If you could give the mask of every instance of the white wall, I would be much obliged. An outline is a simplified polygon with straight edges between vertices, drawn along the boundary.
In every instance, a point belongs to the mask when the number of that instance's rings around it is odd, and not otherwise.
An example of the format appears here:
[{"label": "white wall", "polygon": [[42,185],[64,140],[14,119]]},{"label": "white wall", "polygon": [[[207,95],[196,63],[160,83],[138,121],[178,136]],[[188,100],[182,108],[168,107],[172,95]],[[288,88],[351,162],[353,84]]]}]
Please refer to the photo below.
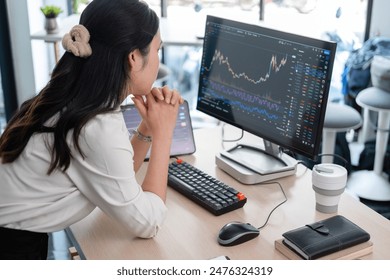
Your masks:
[{"label": "white wall", "polygon": [[[50,74],[52,70],[55,65],[54,48],[53,43],[47,43],[41,40],[31,40],[32,56],[33,63],[35,76],[35,92],[37,93],[46,85],[50,78]],[[28,7],[30,30],[30,35],[40,31],[44,28],[44,17],[41,11],[40,12],[40,7],[44,5],[56,5],[61,7],[65,11],[59,15],[58,19],[60,24],[63,17],[67,16],[66,0],[36,0],[32,1],[28,1]]]},{"label": "white wall", "polygon": [[11,40],[13,65],[14,66],[16,87],[18,103],[20,104],[35,93],[35,82],[31,52],[30,33],[28,17],[27,0],[6,0]]},{"label": "white wall", "polygon": [[389,14],[390,8],[390,1],[386,0],[373,0],[373,9],[372,13],[371,26],[369,36],[371,38],[377,36],[389,37],[390,39],[390,18]]},{"label": "white wall", "polygon": [[[48,44],[41,40],[31,40],[32,58],[35,76],[35,93],[38,93],[45,85],[50,77],[50,65],[52,64],[52,60],[50,55],[49,44]],[[29,20],[30,30],[30,34],[34,34],[36,32],[43,29],[44,23],[44,17],[39,7],[43,6],[43,0],[37,1],[28,1]]]},{"label": "white wall", "polygon": [[17,97],[19,105],[35,94],[48,82],[51,70],[54,66],[54,52],[52,44],[48,44],[40,40],[31,40],[30,35],[38,31],[43,29],[44,23],[44,18],[39,8],[46,4],[54,4],[62,7],[64,11],[60,17],[67,16],[66,0],[6,0],[9,24],[16,85]]}]

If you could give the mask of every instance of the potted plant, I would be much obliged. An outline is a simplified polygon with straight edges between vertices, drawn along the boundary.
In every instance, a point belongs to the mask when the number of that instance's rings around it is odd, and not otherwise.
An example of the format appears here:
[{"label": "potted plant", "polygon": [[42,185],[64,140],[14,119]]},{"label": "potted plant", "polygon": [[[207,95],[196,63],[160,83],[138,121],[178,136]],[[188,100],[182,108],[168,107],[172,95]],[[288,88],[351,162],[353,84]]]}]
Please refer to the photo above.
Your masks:
[{"label": "potted plant", "polygon": [[48,34],[53,34],[59,32],[58,28],[57,17],[59,14],[63,12],[62,8],[54,5],[47,5],[40,8],[42,12],[45,17],[45,28]]}]

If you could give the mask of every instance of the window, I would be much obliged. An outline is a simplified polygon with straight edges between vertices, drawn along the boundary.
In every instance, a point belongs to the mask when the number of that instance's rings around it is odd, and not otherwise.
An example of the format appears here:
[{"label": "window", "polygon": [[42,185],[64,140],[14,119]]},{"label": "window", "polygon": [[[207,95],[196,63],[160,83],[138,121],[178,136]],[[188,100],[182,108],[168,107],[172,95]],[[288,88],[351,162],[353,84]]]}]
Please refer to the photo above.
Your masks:
[{"label": "window", "polygon": [[[203,31],[205,19],[207,14],[260,24],[285,31],[313,37],[332,40],[338,42],[338,47],[335,65],[333,72],[330,99],[334,101],[342,100],[342,84],[341,75],[343,71],[345,62],[351,51],[360,47],[364,39],[365,34],[368,0],[352,0],[348,1],[336,0],[238,0],[231,1],[223,0],[200,0],[196,1],[184,0],[149,0],[148,2],[157,13],[164,16],[178,24],[186,26],[197,26],[199,33]],[[173,71],[167,85],[177,88],[190,103],[191,108],[195,108],[198,85],[198,73],[201,54],[201,47],[185,46],[166,46],[164,50],[164,61]],[[264,5],[264,9],[260,10],[260,1]],[[261,15],[263,20],[259,21]]]}]

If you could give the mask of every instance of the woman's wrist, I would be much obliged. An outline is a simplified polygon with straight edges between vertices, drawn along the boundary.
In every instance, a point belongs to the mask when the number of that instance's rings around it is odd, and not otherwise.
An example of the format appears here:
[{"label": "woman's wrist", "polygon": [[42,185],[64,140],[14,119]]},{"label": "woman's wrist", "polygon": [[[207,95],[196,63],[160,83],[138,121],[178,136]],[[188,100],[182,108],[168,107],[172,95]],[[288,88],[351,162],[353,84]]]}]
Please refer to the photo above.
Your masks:
[{"label": "woman's wrist", "polygon": [[152,142],[152,137],[148,135],[145,135],[138,130],[138,128],[131,130],[131,134],[136,137],[140,140],[144,142]]},{"label": "woman's wrist", "polygon": [[147,136],[152,136],[150,131],[145,123],[142,121],[139,125],[137,129],[140,134]]},{"label": "woman's wrist", "polygon": [[134,136],[138,139],[144,142],[152,142],[152,137],[149,132],[149,130],[146,125],[145,123],[141,122],[138,127],[139,128],[134,129],[130,132],[132,136]]}]

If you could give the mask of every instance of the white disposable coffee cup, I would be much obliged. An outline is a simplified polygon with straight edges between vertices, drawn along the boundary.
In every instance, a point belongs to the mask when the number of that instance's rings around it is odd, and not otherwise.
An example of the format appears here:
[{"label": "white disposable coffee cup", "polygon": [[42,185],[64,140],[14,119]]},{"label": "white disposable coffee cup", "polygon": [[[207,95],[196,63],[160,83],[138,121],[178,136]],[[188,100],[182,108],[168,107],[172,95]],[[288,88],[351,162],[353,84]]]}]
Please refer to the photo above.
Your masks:
[{"label": "white disposable coffee cup", "polygon": [[330,163],[323,163],[314,166],[312,174],[312,185],[315,192],[316,210],[325,213],[333,213],[337,212],[340,198],[345,189],[347,181],[347,170],[343,167],[339,165]]}]

